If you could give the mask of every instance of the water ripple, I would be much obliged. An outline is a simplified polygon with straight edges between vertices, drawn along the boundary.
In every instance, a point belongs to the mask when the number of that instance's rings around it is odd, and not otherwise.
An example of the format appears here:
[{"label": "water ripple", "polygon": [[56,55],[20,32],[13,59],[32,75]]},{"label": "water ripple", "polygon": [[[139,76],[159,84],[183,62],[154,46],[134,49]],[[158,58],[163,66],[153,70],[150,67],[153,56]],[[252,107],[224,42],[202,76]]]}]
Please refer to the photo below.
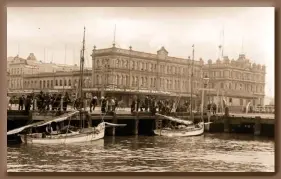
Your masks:
[{"label": "water ripple", "polygon": [[274,142],[248,136],[224,134],[208,134],[204,136],[185,138],[169,138],[156,136],[110,137],[97,141],[71,145],[56,145],[52,146],[36,145],[21,145],[7,148],[7,164],[8,172],[80,172],[177,172],[257,172],[274,172]]}]

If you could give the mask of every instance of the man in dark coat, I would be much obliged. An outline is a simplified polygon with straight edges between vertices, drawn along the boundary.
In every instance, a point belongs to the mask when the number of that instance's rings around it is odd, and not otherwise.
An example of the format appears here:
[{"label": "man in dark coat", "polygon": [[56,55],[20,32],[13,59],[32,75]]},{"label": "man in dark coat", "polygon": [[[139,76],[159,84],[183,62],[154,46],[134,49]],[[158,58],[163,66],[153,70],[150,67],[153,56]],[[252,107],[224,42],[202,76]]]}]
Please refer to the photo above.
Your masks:
[{"label": "man in dark coat", "polygon": [[90,112],[94,111],[96,106],[97,106],[97,98],[98,97],[94,96],[91,101],[90,104]]},{"label": "man in dark coat", "polygon": [[20,98],[19,96],[19,106],[18,110],[23,110],[24,103],[25,99],[23,94]]},{"label": "man in dark coat", "polygon": [[217,114],[216,113],[216,111],[217,107],[215,103],[213,103],[213,115]]},{"label": "man in dark coat", "polygon": [[51,98],[51,103],[50,101],[52,108],[52,110],[53,112],[56,108],[55,104],[56,106],[55,101],[56,103],[56,94],[53,94]]},{"label": "man in dark coat", "polygon": [[153,99],[152,97],[150,106],[150,110],[153,116],[154,114],[155,116],[156,111],[156,107],[155,103],[156,101],[154,97]]},{"label": "man in dark coat", "polygon": [[141,103],[140,98],[138,96],[137,101],[137,105],[136,110],[138,113]]},{"label": "man in dark coat", "polygon": [[25,111],[28,112],[29,112],[31,105],[31,97],[29,96],[28,95],[25,101]]},{"label": "man in dark coat", "polygon": [[146,113],[148,111],[149,103],[149,99],[147,95],[144,102],[145,109]]},{"label": "man in dark coat", "polygon": [[63,98],[63,110],[66,111],[67,111],[67,105],[69,104],[70,100],[68,93],[66,92],[64,97]]},{"label": "man in dark coat", "polygon": [[56,103],[57,110],[60,111],[61,109],[61,102],[62,94],[59,94],[57,98],[56,99],[55,103]]},{"label": "man in dark coat", "polygon": [[101,99],[101,111],[102,113],[106,113],[107,99],[102,96]]},{"label": "man in dark coat", "polygon": [[137,100],[136,102],[136,97],[134,97],[131,104],[131,113],[135,112],[136,110],[136,106]]}]

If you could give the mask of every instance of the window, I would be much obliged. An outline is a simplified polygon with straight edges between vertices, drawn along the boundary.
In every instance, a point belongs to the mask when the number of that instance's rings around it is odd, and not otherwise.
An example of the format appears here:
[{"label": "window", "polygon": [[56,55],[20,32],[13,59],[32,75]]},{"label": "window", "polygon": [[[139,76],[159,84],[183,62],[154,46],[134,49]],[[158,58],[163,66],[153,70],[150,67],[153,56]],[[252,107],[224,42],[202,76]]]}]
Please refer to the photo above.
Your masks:
[{"label": "window", "polygon": [[135,69],[135,61],[133,61],[132,64],[132,69]]},{"label": "window", "polygon": [[229,98],[229,103],[232,103],[232,98]]},{"label": "window", "polygon": [[118,58],[116,61],[116,67],[119,68],[120,62]]},{"label": "window", "polygon": [[124,67],[127,68],[128,68],[128,63],[127,59],[124,63]]},{"label": "window", "polygon": [[137,70],[140,70],[140,62],[138,60],[137,65]]}]

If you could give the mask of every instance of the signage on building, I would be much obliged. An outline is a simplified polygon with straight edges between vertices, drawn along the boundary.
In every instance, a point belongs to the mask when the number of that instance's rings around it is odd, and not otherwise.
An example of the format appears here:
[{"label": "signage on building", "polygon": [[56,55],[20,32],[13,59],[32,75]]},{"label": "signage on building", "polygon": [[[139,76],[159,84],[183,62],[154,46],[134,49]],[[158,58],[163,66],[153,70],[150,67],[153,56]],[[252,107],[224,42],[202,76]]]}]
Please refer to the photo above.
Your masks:
[{"label": "signage on building", "polygon": [[54,89],[72,89],[72,87],[70,86],[54,86]]}]

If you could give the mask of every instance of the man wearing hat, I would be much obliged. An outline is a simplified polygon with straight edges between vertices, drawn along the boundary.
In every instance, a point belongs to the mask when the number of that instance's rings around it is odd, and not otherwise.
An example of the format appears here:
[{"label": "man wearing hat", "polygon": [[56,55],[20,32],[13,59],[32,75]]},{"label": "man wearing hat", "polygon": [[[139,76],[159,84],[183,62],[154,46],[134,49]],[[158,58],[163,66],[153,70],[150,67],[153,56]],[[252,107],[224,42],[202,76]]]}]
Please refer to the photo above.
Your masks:
[{"label": "man wearing hat", "polygon": [[94,111],[97,104],[97,98],[98,97],[94,96],[91,101],[90,106],[90,112]]}]

